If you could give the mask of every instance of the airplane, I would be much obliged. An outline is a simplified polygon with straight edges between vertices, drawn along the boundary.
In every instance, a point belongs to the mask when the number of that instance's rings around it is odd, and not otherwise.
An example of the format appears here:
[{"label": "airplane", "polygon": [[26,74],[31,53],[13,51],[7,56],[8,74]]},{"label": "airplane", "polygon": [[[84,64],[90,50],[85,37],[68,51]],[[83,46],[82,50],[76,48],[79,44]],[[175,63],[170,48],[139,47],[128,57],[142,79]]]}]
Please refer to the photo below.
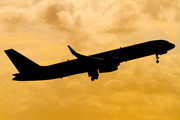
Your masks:
[{"label": "airplane", "polygon": [[90,55],[88,56],[80,54],[75,51],[68,45],[68,47],[71,53],[78,58],[71,60],[67,60],[67,61],[47,66],[41,66],[24,56],[13,49],[11,49],[5,50],[5,52],[16,68],[19,72],[12,75],[15,76],[12,80],[21,81],[27,81],[46,80],[60,78],[82,73],[86,73],[87,71],[89,78],[90,76],[92,81],[93,81],[99,77],[99,73],[102,73],[116,71],[121,62],[127,62],[127,61],[147,56],[154,55],[156,56],[156,63],[159,63],[159,57],[158,55],[166,54],[167,52],[175,47],[175,45],[165,40],[154,40],[150,41],[121,48],[121,47],[117,49],[101,53]]}]

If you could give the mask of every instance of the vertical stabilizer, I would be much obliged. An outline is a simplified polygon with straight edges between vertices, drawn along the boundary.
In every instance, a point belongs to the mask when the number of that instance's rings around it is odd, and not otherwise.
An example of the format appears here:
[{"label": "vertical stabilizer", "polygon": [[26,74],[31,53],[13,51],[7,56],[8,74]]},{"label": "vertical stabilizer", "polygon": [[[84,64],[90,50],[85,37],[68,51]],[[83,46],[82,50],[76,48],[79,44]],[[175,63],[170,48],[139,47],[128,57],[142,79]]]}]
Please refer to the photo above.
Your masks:
[{"label": "vertical stabilizer", "polygon": [[16,51],[12,49],[7,49],[9,50],[5,50],[5,52],[12,62],[19,72],[20,73],[25,73],[34,72],[38,70],[37,68],[41,67],[40,66],[31,60],[21,54]]}]

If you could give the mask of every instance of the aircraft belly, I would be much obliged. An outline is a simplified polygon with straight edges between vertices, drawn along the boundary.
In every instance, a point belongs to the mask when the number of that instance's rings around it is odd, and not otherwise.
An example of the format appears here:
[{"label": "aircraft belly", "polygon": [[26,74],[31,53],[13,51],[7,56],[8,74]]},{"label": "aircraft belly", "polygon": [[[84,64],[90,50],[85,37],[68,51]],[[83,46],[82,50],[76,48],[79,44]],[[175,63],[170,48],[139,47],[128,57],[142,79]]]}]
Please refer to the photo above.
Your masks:
[{"label": "aircraft belly", "polygon": [[47,75],[51,76],[52,77],[57,77],[55,78],[61,77],[59,78],[65,77],[71,75],[82,73],[87,72],[88,63],[82,62],[84,61],[78,61],[80,60],[77,59],[73,60],[61,63],[55,65],[47,66],[46,68],[47,72],[46,70]]}]

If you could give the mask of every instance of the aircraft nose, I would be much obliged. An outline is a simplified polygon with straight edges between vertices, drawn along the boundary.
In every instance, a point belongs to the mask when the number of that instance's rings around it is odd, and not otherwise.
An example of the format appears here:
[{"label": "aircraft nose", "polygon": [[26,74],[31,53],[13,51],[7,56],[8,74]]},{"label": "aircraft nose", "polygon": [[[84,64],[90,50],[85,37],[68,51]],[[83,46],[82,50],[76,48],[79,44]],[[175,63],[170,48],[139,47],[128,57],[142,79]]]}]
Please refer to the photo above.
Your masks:
[{"label": "aircraft nose", "polygon": [[171,48],[173,49],[175,46],[176,45],[171,43]]},{"label": "aircraft nose", "polygon": [[175,46],[175,44],[171,43],[169,45],[169,50],[173,49]]}]

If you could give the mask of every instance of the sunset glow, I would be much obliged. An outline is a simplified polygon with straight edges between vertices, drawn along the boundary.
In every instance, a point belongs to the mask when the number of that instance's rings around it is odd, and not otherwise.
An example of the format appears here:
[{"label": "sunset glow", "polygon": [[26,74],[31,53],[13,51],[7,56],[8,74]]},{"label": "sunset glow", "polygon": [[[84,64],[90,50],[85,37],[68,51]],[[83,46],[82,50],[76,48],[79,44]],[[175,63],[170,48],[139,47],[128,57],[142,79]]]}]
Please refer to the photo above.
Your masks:
[{"label": "sunset glow", "polygon": [[[180,120],[180,47],[180,0],[84,0],[5,0],[0,2],[0,89],[0,119],[3,120]],[[68,49],[67,45],[73,47],[76,51],[85,55],[89,55],[152,40],[157,40],[163,39],[175,44],[175,48],[164,55],[160,55],[160,63],[156,65],[156,55],[121,63],[117,71],[109,73],[104,73],[100,74],[99,79],[92,82],[87,73],[70,76],[65,78],[42,81],[12,81],[13,74],[18,72],[4,52],[4,50],[12,48],[14,49],[41,65],[48,65],[70,60],[75,58]]]}]

